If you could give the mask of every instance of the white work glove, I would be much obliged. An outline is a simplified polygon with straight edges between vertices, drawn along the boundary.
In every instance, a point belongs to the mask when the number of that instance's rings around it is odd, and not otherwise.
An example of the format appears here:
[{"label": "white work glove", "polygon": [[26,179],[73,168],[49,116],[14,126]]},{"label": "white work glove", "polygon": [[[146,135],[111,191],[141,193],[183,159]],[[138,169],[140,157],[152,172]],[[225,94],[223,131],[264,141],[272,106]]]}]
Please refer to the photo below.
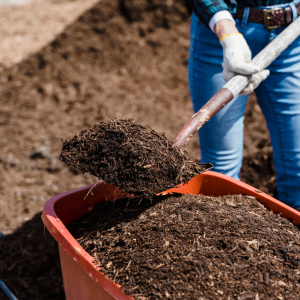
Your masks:
[{"label": "white work glove", "polygon": [[230,80],[237,73],[245,75],[253,75],[251,81],[247,87],[239,95],[245,95],[250,93],[264,80],[269,76],[270,72],[267,70],[260,71],[258,67],[250,63],[252,54],[250,49],[246,41],[243,36],[239,33],[235,33],[220,38],[220,42],[223,48],[223,61],[222,65],[223,69],[223,77],[226,82]]}]

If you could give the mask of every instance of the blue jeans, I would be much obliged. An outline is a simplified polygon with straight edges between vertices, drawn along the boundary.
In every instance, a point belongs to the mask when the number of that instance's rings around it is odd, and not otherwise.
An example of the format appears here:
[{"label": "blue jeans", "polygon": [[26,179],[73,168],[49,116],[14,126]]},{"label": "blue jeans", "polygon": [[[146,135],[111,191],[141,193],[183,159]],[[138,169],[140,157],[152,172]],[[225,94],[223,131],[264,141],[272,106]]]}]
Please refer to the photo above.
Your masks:
[{"label": "blue jeans", "polygon": [[[270,76],[255,90],[258,102],[266,119],[272,143],[274,156],[274,163],[277,174],[276,178],[278,195],[279,200],[293,207],[300,207],[300,37],[291,45],[269,66]],[[199,131],[201,150],[201,163],[210,162],[214,164],[214,171],[219,172],[238,179],[242,163],[243,153],[243,114],[246,106],[247,96],[237,96],[207,123]],[[193,14],[191,20],[190,38],[191,38],[188,72],[190,91],[195,113],[225,84],[222,75],[223,50],[215,34],[200,23],[197,17]],[[253,57],[277,36],[285,28],[280,28],[273,30],[266,30],[264,25],[256,23],[247,23],[247,9],[243,20],[236,20],[238,29],[244,36],[252,52]],[[280,5],[284,7],[288,5]]]}]

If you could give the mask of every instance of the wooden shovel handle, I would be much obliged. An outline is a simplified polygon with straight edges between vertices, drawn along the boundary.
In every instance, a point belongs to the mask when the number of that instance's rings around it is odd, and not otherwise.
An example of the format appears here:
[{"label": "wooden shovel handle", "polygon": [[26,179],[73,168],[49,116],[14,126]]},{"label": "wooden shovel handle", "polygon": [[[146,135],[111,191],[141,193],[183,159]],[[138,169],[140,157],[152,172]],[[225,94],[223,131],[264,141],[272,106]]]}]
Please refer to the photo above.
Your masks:
[{"label": "wooden shovel handle", "polygon": [[[249,84],[252,76],[242,75],[238,74],[229,81],[191,118],[173,140],[175,145],[179,147],[185,147],[189,139],[208,121],[237,95]],[[252,59],[251,63],[257,66],[260,70],[264,70],[300,35],[300,17],[292,23],[283,31],[269,44]]]},{"label": "wooden shovel handle", "polygon": [[189,139],[208,121],[219,111],[229,102],[233,99],[234,96],[230,90],[225,88],[221,88],[198,112],[192,116],[192,118],[187,122],[183,128],[177,135],[173,141],[175,145],[182,148],[185,147]]}]

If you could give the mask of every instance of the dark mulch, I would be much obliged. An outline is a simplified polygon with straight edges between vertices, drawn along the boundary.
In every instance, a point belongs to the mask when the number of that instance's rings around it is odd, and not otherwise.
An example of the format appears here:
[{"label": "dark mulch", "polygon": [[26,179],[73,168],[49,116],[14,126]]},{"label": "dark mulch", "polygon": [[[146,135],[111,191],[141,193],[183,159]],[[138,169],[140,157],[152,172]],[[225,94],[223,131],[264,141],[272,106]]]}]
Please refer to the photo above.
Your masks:
[{"label": "dark mulch", "polygon": [[[30,220],[26,222],[13,233],[6,236],[4,241],[0,246],[0,277],[16,297],[21,300],[25,299],[36,300],[61,300],[65,299],[59,256],[58,247],[57,243],[44,227],[41,217],[41,213],[38,213]],[[0,288],[0,299],[7,299]]]},{"label": "dark mulch", "polygon": [[94,125],[89,129],[84,130],[79,134],[69,140],[64,141],[60,159],[68,165],[76,167],[85,173],[89,173],[111,184],[116,186],[124,192],[128,194],[142,195],[147,197],[151,197],[157,193],[173,187],[180,183],[189,181],[193,177],[205,171],[205,167],[192,161],[189,156],[187,150],[174,146],[172,141],[168,140],[165,135],[158,132],[147,125],[144,126],[136,124],[133,119],[116,119],[106,122],[101,122]]},{"label": "dark mulch", "polygon": [[95,207],[93,211],[67,226],[80,245],[102,266],[102,271],[110,278],[122,286],[125,292],[138,299],[286,299],[300,299],[300,251],[300,235],[297,227],[284,218],[269,211],[252,196],[232,195],[220,197],[196,196],[188,194],[165,197],[164,200],[155,197],[151,205],[150,201],[142,201],[139,205],[131,199],[128,205],[127,199],[117,200],[114,205],[110,202],[104,202]]}]

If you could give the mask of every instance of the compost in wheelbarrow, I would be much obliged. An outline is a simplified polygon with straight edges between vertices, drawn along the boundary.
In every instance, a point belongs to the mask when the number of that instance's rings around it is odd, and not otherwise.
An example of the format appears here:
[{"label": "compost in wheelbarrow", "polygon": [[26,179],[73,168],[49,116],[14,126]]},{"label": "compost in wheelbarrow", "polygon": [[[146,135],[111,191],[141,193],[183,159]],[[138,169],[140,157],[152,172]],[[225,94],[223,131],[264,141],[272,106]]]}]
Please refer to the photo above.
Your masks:
[{"label": "compost in wheelbarrow", "polygon": [[214,197],[199,195],[179,194],[164,198],[158,197],[152,200],[152,204],[148,199],[119,199],[115,203],[103,202],[96,206],[93,211],[82,218],[68,225],[68,229],[84,249],[95,258],[105,275],[122,286],[124,291],[136,299],[202,299],[220,299],[282,299],[279,297],[293,299],[299,294],[300,236],[299,229],[284,218],[269,211],[252,196],[228,195],[221,197]]},{"label": "compost in wheelbarrow", "polygon": [[[206,211],[208,218],[205,227],[194,228],[196,221],[191,223],[189,227],[190,232],[185,236],[183,227],[181,237],[183,241],[188,240],[190,235],[200,237],[199,241],[208,253],[213,252],[205,243],[210,243],[212,236],[215,235],[224,240],[230,233],[229,226],[224,226],[215,233],[211,231],[211,236],[204,235],[206,226],[211,229],[211,223],[222,224],[224,220],[223,213],[218,214],[218,210],[212,210],[211,204],[223,209],[225,208],[234,212],[231,218],[236,218],[235,223],[239,220],[239,226],[232,236],[238,244],[236,250],[232,244],[218,243],[218,253],[213,253],[203,261],[193,259],[193,255],[182,255],[181,259],[190,260],[193,271],[197,273],[197,269],[202,273],[200,265],[204,271],[203,280],[208,287],[214,290],[215,294],[213,299],[223,299],[226,291],[218,288],[217,284],[220,280],[234,286],[240,294],[232,299],[243,299],[263,297],[259,299],[274,299],[273,295],[276,291],[278,295],[277,299],[287,299],[283,292],[292,284],[294,288],[290,295],[299,289],[298,279],[299,275],[297,254],[299,241],[298,227],[267,210],[263,210],[262,220],[271,218],[275,224],[273,228],[267,223],[261,223],[257,208],[261,206],[253,198],[248,198],[251,204],[246,212],[240,198],[223,200],[210,198],[230,194],[243,194],[254,197],[269,209],[298,224],[300,223],[300,213],[269,196],[241,182],[220,174],[208,171],[192,179],[188,184],[169,191],[182,193],[201,194],[209,196],[206,201],[199,201],[203,208],[199,212]],[[68,192],[50,199],[46,204],[43,213],[43,221],[59,244],[64,283],[67,299],[101,299],[105,297],[109,299],[133,299],[123,293],[119,286],[102,273],[102,269],[109,277],[111,270],[113,275],[114,266],[110,259],[109,251],[104,251],[107,257],[107,263],[99,266],[94,257],[88,254],[78,243],[66,228],[66,225],[90,212],[95,205],[106,200],[114,201],[116,189],[108,185],[101,183],[95,187],[94,192],[84,199],[91,186]],[[176,221],[167,214],[168,218],[162,221],[173,219],[174,223],[184,221],[190,213],[186,213],[188,206],[182,209],[177,209],[177,205],[166,207],[174,210]],[[227,268],[229,273],[224,272],[218,278],[209,278],[211,274],[206,273],[210,266],[210,261],[213,265],[217,262],[220,268]],[[250,273],[248,268],[257,269],[257,280],[240,277],[240,281],[235,283],[227,280],[230,276]],[[257,234],[254,238],[250,235],[248,221],[261,224]],[[226,248],[237,259],[228,259],[220,253]],[[261,260],[252,262],[251,251],[253,256],[262,253]],[[164,249],[172,248],[172,241],[165,233],[169,244]],[[279,274],[276,270],[276,264],[280,261],[282,269]],[[256,293],[250,295],[247,291],[250,286]],[[268,241],[263,233],[268,233],[270,237],[272,242]],[[133,262],[125,261],[127,270]],[[93,237],[99,238],[97,231],[91,233]],[[139,276],[132,273],[128,278],[136,278]],[[292,238],[287,239],[285,233],[290,234]],[[121,235],[115,233],[111,228],[111,235]],[[124,211],[125,215],[136,212]],[[201,222],[205,218],[200,218],[197,222]],[[153,292],[158,291],[153,285]],[[146,220],[150,217],[146,212]],[[164,268],[160,264],[154,266]],[[135,236],[131,235],[132,243]],[[244,212],[249,215],[246,219]],[[118,193],[117,198],[123,196]],[[247,263],[240,263],[245,259]],[[92,250],[94,243],[90,244]],[[259,246],[259,252],[255,249]],[[130,254],[130,248],[126,249]],[[213,218],[209,219],[210,213]],[[148,244],[149,249],[153,248]],[[147,205],[151,205],[149,200]],[[269,298],[268,290],[271,294]],[[168,297],[164,294],[164,299]],[[195,283],[191,282],[188,286]],[[198,281],[201,286],[201,280]],[[168,293],[172,292],[171,288]]]}]

